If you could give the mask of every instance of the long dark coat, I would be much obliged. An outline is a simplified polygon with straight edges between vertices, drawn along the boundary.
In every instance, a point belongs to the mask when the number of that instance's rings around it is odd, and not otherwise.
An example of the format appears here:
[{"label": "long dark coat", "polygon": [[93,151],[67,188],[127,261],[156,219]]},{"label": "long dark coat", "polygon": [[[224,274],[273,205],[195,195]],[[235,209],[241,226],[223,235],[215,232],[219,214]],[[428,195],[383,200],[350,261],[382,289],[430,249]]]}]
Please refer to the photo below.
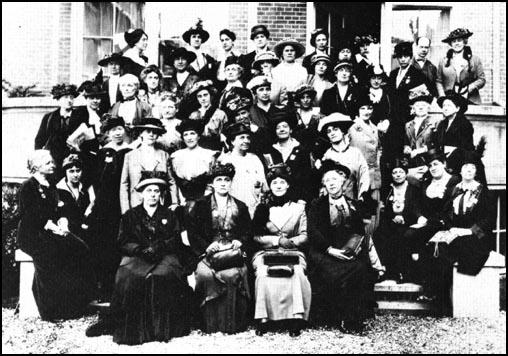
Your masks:
[{"label": "long dark coat", "polygon": [[337,86],[335,85],[329,89],[325,90],[323,93],[320,105],[320,110],[323,115],[328,115],[335,112],[338,112],[350,116],[353,120],[356,115],[357,100],[359,93],[358,94],[359,89],[351,84],[350,84],[343,101],[341,98]]}]

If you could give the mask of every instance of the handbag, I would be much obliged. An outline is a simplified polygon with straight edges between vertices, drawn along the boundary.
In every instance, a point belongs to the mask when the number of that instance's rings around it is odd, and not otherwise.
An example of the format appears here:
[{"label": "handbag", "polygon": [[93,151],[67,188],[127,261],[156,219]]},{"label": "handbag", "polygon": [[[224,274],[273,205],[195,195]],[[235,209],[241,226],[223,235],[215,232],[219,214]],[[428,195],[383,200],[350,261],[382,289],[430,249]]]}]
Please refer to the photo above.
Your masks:
[{"label": "handbag", "polygon": [[233,249],[233,247],[218,251],[211,255],[207,257],[210,267],[216,271],[219,271],[243,266],[245,262],[245,253],[238,249]]},{"label": "handbag", "polygon": [[299,264],[299,260],[300,256],[299,255],[298,250],[287,250],[280,249],[276,250],[269,250],[264,253],[263,257],[263,261],[265,265],[270,266],[290,266]]},{"label": "handbag", "polygon": [[341,249],[345,251],[344,253],[346,256],[353,257],[357,257],[361,251],[363,246],[362,245],[364,241],[365,237],[362,235],[357,234],[353,234],[346,243]]}]

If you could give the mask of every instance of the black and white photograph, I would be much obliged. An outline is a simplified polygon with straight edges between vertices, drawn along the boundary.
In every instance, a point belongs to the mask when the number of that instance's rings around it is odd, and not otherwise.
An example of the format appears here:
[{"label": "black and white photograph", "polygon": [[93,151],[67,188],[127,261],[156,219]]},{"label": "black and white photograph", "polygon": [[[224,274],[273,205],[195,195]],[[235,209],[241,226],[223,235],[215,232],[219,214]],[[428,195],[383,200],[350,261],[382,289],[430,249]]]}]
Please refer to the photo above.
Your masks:
[{"label": "black and white photograph", "polygon": [[422,354],[506,354],[506,2],[2,2],[2,354],[204,354]]}]

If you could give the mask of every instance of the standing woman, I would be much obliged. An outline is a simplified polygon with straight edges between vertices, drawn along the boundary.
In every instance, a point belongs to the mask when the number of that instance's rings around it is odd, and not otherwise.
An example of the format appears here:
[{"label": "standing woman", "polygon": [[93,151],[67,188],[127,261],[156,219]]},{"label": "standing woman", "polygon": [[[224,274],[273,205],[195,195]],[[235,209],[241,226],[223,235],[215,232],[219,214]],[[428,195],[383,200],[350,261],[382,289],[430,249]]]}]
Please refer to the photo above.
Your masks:
[{"label": "standing woman", "polygon": [[159,117],[160,114],[156,111],[160,102],[161,95],[163,82],[163,76],[161,72],[157,66],[153,65],[150,65],[141,71],[140,78],[141,84],[140,88],[145,90],[148,104],[151,106],[154,117]]},{"label": "standing woman", "polygon": [[160,115],[160,119],[166,132],[160,136],[157,142],[159,144],[170,154],[179,149],[182,148],[183,144],[181,136],[176,128],[182,121],[177,116],[179,101],[176,95],[170,92],[163,92],[161,95],[161,99],[159,103],[157,111]]},{"label": "standing woman", "polygon": [[135,187],[141,176],[141,172],[145,170],[166,172],[170,179],[169,184],[170,197],[162,197],[171,199],[172,204],[177,204],[177,197],[176,188],[170,172],[170,165],[169,154],[163,150],[156,147],[155,143],[159,136],[165,132],[165,130],[160,120],[153,118],[146,118],[141,121],[133,128],[139,133],[140,141],[140,146],[125,155],[121,178],[120,193],[120,201],[122,214],[141,203],[141,197]]},{"label": "standing woman", "polygon": [[148,43],[148,37],[146,33],[141,29],[130,29],[124,33],[124,38],[127,43],[129,47],[124,53],[123,56],[128,58],[132,61],[124,66],[124,74],[130,73],[137,77],[139,77],[142,71],[148,64],[148,58],[142,54],[146,50]]},{"label": "standing woman", "polygon": [[[284,321],[288,324],[290,336],[298,336],[309,316],[311,300],[311,286],[306,275],[307,262],[303,250],[307,242],[307,219],[305,211],[305,205],[296,203],[288,191],[292,182],[288,168],[284,164],[272,167],[267,176],[270,188],[270,192],[266,202],[259,205],[256,210],[253,221],[255,231],[254,242],[257,251],[253,257],[252,262],[256,277],[255,296],[255,313],[254,318],[259,322],[256,334],[261,335],[267,330],[268,322],[279,321]],[[281,253],[294,259],[292,264],[280,266],[269,266],[267,260],[274,251],[269,250],[277,250]]]},{"label": "standing woman", "polygon": [[325,54],[321,55],[317,54],[319,55],[314,55],[311,59],[310,64],[312,68],[312,73],[314,74],[309,74],[307,81],[307,84],[314,88],[316,95],[313,101],[313,107],[320,107],[321,99],[325,90],[330,89],[333,85],[330,81],[330,71],[331,62],[329,56]]},{"label": "standing woman", "polygon": [[217,77],[216,83],[219,88],[225,86],[226,77],[225,72],[225,68],[226,60],[230,57],[237,59],[239,59],[241,54],[236,52],[234,48],[235,43],[236,39],[236,34],[228,29],[224,29],[219,32],[219,37],[222,47],[224,51],[218,59],[217,64]]},{"label": "standing woman", "polygon": [[17,240],[18,247],[32,257],[35,270],[32,289],[41,319],[48,321],[55,321],[59,319],[69,319],[82,317],[85,313],[88,304],[95,296],[95,283],[88,246],[80,239],[70,235],[68,218],[62,216],[61,203],[56,189],[48,180],[55,171],[55,164],[48,150],[35,150],[28,160],[28,167],[31,177],[22,184],[19,195],[20,217]]},{"label": "standing woman", "polygon": [[337,80],[334,86],[324,91],[321,99],[320,106],[321,112],[323,115],[327,115],[338,112],[342,114],[347,115],[353,118],[355,114],[356,106],[356,101],[358,94],[358,90],[352,82],[352,76],[353,66],[351,62],[347,61],[339,61],[334,68],[334,72]]},{"label": "standing woman", "polygon": [[[228,164],[224,165],[218,164],[211,169],[210,177],[214,193],[198,200],[193,210],[189,213],[187,230],[190,246],[196,256],[202,256],[202,260],[198,263],[196,271],[196,292],[198,297],[203,318],[201,327],[204,332],[209,333],[220,332],[232,334],[246,330],[248,320],[247,316],[250,297],[247,276],[247,267],[244,260],[241,256],[247,249],[248,244],[252,237],[252,229],[250,216],[246,205],[230,195],[231,183],[235,173],[234,165]],[[220,254],[229,252],[235,253],[238,261],[221,266],[214,263]]]},{"label": "standing woman", "polygon": [[463,28],[458,28],[450,33],[442,42],[447,43],[452,47],[447,53],[446,57],[441,60],[438,66],[436,79],[438,92],[440,97],[445,95],[446,91],[451,90],[458,92],[462,95],[470,102],[477,105],[482,103],[479,90],[485,86],[486,81],[482,63],[479,57],[472,54],[471,47],[467,46],[468,38],[474,34],[467,29]]},{"label": "standing woman", "polygon": [[316,55],[321,56],[328,56],[328,44],[329,36],[327,31],[321,28],[318,28],[311,32],[310,45],[316,49],[312,53],[304,57],[302,64],[303,67],[307,70],[310,75],[314,74],[314,66],[312,62],[312,58]]},{"label": "standing woman", "polygon": [[309,85],[306,84],[299,87],[295,93],[294,97],[296,106],[297,106],[296,113],[298,125],[294,130],[293,135],[303,146],[307,151],[316,153],[318,146],[322,146],[323,140],[320,140],[317,129],[319,121],[321,117],[319,107],[313,107],[313,103],[317,93],[315,89]]},{"label": "standing woman", "polygon": [[375,40],[369,35],[363,36],[355,36],[354,43],[355,55],[353,58],[353,70],[354,74],[358,81],[357,83],[360,87],[364,87],[368,86],[369,79],[368,76],[373,66],[372,62],[369,58],[369,47]]},{"label": "standing woman", "polygon": [[215,81],[217,73],[214,69],[216,66],[216,60],[202,51],[201,46],[208,40],[210,36],[208,32],[204,30],[201,19],[198,19],[198,22],[193,26],[183,33],[182,38],[189,46],[189,50],[193,52],[196,56],[195,61],[189,62],[190,66],[201,80],[210,80]]},{"label": "standing woman", "polygon": [[166,342],[172,338],[188,335],[190,331],[190,323],[192,291],[187,282],[184,271],[185,265],[183,257],[185,248],[180,237],[181,229],[175,214],[160,204],[162,194],[167,185],[168,179],[164,172],[143,171],[135,188],[141,197],[141,203],[128,211],[122,217],[118,240],[123,257],[117,272],[114,292],[111,304],[111,310],[114,320],[113,341],[119,344],[140,344],[153,341]]},{"label": "standing woman", "polygon": [[252,64],[252,70],[262,75],[267,77],[271,80],[273,80],[272,71],[280,62],[274,52],[270,51],[265,51],[267,52],[262,52],[256,55]]}]

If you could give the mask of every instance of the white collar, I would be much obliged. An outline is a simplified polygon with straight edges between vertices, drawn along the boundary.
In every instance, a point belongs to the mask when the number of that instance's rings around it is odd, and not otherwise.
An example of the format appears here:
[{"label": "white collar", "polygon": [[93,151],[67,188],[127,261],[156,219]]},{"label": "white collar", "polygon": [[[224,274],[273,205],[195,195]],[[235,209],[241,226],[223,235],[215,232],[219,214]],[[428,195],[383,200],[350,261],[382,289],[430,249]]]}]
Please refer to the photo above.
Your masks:
[{"label": "white collar", "polygon": [[[74,196],[74,194],[70,187],[67,183],[64,177],[57,183],[56,187],[57,189],[64,190],[70,193]],[[83,186],[80,182],[77,189],[78,193],[82,193]]]},{"label": "white collar", "polygon": [[290,137],[288,145],[284,147],[278,142],[272,145],[274,148],[280,151],[281,150],[293,150],[294,148],[299,146],[301,144],[295,139]]},{"label": "white collar", "polygon": [[362,60],[368,63],[369,64],[372,62],[367,58],[363,56],[358,53],[355,56],[355,57],[357,61],[357,62],[361,62]]},{"label": "white collar", "polygon": [[458,186],[460,189],[473,191],[477,189],[480,185],[480,183],[476,181],[473,180],[472,182],[468,183],[461,181],[458,185]]}]

